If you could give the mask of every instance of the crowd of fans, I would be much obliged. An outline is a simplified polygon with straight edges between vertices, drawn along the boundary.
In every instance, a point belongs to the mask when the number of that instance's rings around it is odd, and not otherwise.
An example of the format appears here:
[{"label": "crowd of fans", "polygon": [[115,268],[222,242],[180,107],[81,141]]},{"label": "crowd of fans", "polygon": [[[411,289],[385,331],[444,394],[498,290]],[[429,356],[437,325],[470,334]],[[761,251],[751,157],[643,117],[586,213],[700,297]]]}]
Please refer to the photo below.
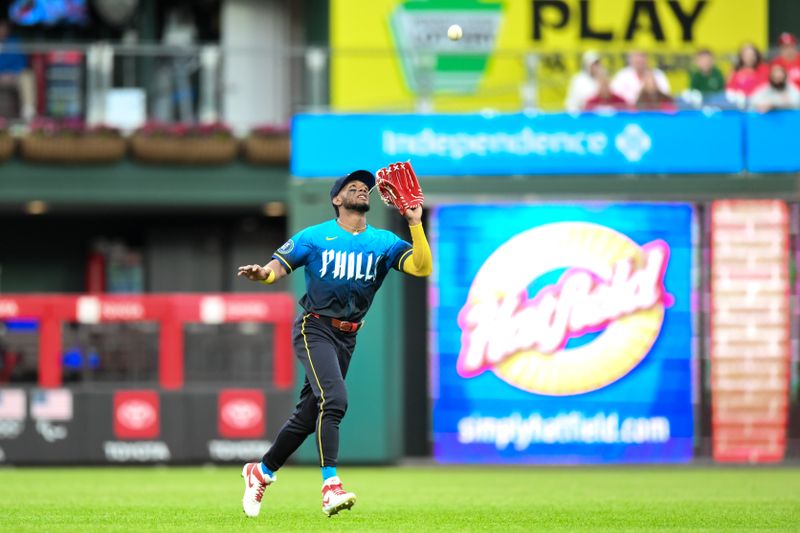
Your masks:
[{"label": "crowd of fans", "polygon": [[695,55],[693,68],[688,72],[689,88],[679,95],[673,95],[667,77],[663,71],[649,66],[647,55],[640,51],[630,52],[627,65],[611,78],[602,63],[602,58],[597,52],[589,51],[583,55],[581,71],[571,79],[565,104],[566,109],[571,112],[607,110],[656,110],[669,111],[707,106],[743,109],[765,112],[776,109],[800,109],[800,54],[796,37],[790,33],[782,33],[778,41],[778,53],[770,62],[766,61],[759,50],[751,43],[744,43],[738,52],[733,69],[726,81],[711,51],[707,49],[699,50]]},{"label": "crowd of fans", "polygon": [[[715,56],[709,49],[701,49],[695,54],[693,67],[688,72],[688,89],[676,95],[671,89],[669,80],[662,70],[650,66],[648,56],[639,50],[628,53],[628,65],[611,76],[603,64],[601,55],[593,51],[586,52],[582,59],[582,68],[570,81],[565,107],[568,112],[597,111],[645,110],[671,111],[709,106],[766,112],[775,109],[800,109],[800,55],[797,38],[787,31],[779,36],[776,56],[768,62],[752,43],[744,43],[738,52],[727,80],[716,64]],[[20,117],[29,122],[35,115],[36,91],[34,77],[27,57],[21,50],[19,39],[12,35],[9,22],[0,18],[0,117]],[[10,114],[10,107],[16,111]]]}]

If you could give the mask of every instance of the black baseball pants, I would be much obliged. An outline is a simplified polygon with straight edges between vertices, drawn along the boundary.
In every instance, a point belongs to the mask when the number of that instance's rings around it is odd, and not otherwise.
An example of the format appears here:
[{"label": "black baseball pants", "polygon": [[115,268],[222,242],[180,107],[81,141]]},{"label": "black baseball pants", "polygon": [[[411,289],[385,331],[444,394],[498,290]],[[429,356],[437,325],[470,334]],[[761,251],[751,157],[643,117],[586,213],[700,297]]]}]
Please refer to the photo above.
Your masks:
[{"label": "black baseball pants", "polygon": [[338,331],[327,318],[304,313],[295,320],[293,331],[293,341],[295,353],[304,366],[306,376],[299,400],[293,413],[281,429],[273,445],[263,457],[264,464],[273,472],[279,469],[308,436],[315,433],[316,446],[320,459],[320,466],[336,466],[339,446],[339,425],[347,409],[347,393],[344,381],[355,346],[356,334]]}]

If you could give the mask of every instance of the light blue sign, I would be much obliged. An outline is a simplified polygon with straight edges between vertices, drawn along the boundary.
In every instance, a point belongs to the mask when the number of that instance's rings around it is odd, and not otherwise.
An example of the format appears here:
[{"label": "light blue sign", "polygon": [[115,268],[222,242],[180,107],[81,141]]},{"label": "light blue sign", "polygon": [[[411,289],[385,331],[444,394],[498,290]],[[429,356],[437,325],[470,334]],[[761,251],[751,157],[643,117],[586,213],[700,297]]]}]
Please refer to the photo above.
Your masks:
[{"label": "light blue sign", "polygon": [[791,172],[800,170],[800,152],[797,145],[797,139],[800,132],[800,112],[788,112],[774,112],[763,114],[750,114],[746,115],[745,142],[747,157],[746,165],[749,171],[757,173],[778,172]]},{"label": "light blue sign", "polygon": [[640,173],[736,173],[743,169],[743,117],[737,113],[715,113],[686,112],[677,114],[651,113],[622,113],[614,115],[587,114],[576,116],[567,114],[438,115],[299,115],[295,117],[292,132],[292,174],[298,177],[335,177],[360,168],[375,170],[395,161],[412,160],[418,173],[425,176]]}]

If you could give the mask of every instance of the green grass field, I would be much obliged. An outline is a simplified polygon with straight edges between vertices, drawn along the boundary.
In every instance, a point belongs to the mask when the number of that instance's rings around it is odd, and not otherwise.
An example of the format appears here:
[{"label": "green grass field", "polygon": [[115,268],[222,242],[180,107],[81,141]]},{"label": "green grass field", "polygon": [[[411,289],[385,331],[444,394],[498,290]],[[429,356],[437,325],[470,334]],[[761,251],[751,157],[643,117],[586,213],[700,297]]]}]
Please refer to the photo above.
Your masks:
[{"label": "green grass field", "polygon": [[0,468],[0,531],[276,531],[523,531],[546,530],[585,531],[719,530],[735,531],[758,530],[800,531],[800,469],[792,468],[485,468],[413,467],[391,468],[339,468],[346,487],[359,495],[353,510],[328,519],[320,512],[320,476],[317,468],[286,467],[279,473],[279,481],[267,491],[261,514],[257,519],[245,519],[240,506],[242,484],[238,467],[154,468]]}]

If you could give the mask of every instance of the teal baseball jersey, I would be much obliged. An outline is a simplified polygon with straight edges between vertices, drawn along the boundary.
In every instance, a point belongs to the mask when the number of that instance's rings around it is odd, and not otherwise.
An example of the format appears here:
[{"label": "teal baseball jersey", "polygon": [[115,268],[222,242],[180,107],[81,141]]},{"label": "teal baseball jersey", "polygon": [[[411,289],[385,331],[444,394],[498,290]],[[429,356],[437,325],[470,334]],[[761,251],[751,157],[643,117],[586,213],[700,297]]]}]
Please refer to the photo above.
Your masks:
[{"label": "teal baseball jersey", "polygon": [[306,294],[300,299],[300,305],[308,312],[354,322],[362,320],[390,269],[401,271],[404,263],[411,255],[411,244],[401,239],[391,232],[369,226],[362,232],[356,235],[344,229],[334,220],[309,227],[299,232],[276,251],[273,256],[290,272],[305,266]]}]

